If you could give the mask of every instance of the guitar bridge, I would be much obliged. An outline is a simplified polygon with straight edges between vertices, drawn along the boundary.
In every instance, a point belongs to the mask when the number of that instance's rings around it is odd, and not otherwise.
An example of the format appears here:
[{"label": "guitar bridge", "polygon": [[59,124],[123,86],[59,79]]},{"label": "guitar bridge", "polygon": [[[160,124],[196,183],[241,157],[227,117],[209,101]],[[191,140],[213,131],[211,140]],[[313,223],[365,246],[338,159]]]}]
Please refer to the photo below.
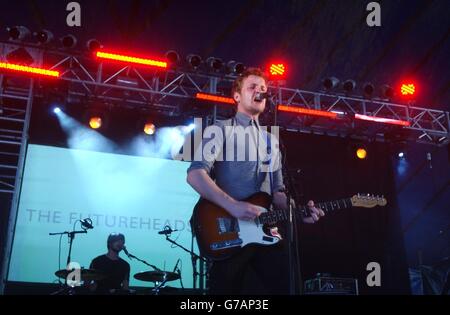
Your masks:
[{"label": "guitar bridge", "polygon": [[210,249],[213,250],[220,250],[229,248],[234,247],[239,247],[242,245],[243,241],[240,239],[235,239],[233,240],[225,241],[212,243],[210,246]]},{"label": "guitar bridge", "polygon": [[236,219],[228,218],[218,218],[217,221],[219,235],[220,234],[238,232],[239,232],[239,227],[238,222]]}]

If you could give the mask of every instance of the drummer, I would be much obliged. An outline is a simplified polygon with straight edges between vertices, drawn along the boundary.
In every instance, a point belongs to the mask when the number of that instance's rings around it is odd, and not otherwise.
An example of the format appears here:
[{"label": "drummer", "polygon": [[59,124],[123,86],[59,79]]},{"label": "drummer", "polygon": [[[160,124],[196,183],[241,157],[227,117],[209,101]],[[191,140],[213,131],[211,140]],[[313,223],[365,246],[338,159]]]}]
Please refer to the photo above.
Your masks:
[{"label": "drummer", "polygon": [[108,252],[93,259],[89,268],[102,272],[106,277],[104,279],[93,282],[89,286],[91,291],[96,294],[109,294],[124,290],[128,290],[129,288],[130,265],[126,261],[119,257],[119,253],[123,250],[125,243],[125,238],[123,234],[119,233],[113,233],[108,236],[107,243]]}]

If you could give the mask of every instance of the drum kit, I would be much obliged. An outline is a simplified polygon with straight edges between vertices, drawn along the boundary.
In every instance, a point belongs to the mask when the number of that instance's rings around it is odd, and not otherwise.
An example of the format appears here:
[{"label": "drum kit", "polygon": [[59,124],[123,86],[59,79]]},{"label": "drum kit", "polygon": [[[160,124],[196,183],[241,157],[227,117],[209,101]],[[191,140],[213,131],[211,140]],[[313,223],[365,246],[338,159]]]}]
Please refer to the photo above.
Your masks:
[{"label": "drum kit", "polygon": [[[61,294],[67,294],[71,295],[75,294],[75,287],[80,284],[75,284],[75,280],[71,281],[66,279],[74,278],[73,273],[77,273],[76,280],[85,284],[95,281],[101,281],[107,276],[100,271],[92,269],[86,269],[82,268],[80,269],[74,269],[70,270],[62,269],[55,272],[55,275],[59,278],[67,281],[67,286],[54,293],[54,295]],[[157,270],[155,271],[147,271],[136,273],[133,278],[142,281],[149,282],[153,282],[154,284],[150,291],[152,295],[159,295],[161,290],[164,290],[167,282],[180,279],[180,275],[179,273]],[[136,290],[126,290],[121,289],[117,290],[111,290],[110,294],[115,295],[131,295],[136,294]]]},{"label": "drum kit", "polygon": [[[98,270],[81,268],[77,269],[62,269],[55,272],[56,277],[64,280],[64,285],[57,291],[51,295],[67,294],[72,295],[79,291],[84,291],[88,292],[89,284],[93,281],[101,281],[108,276]],[[158,295],[162,291],[170,291],[171,288],[165,286],[167,282],[181,279],[180,269],[177,269],[179,259],[173,271],[174,272],[165,271],[129,253],[124,246],[123,250],[129,258],[137,260],[152,268],[154,270],[135,273],[134,278],[141,281],[149,282],[153,282],[154,286],[150,288],[153,295]],[[193,252],[193,250],[189,250],[170,238],[171,233],[176,231],[167,226],[157,234],[165,235],[167,241],[174,245],[179,247],[190,254],[193,262],[193,274],[194,290],[196,283],[196,277],[199,275],[203,277],[205,273],[196,271],[196,265],[197,258],[204,262],[204,259]],[[73,240],[77,234],[86,234],[88,230],[93,228],[91,219],[87,218],[79,221],[83,229],[78,231],[74,230],[70,232],[67,231],[55,233],[49,233],[49,235],[67,235],[69,239],[69,249],[67,259],[67,266],[70,266]],[[136,294],[135,290],[112,290],[111,294]],[[76,289],[77,288],[82,288],[82,290]],[[183,287],[182,281],[181,286]]]}]

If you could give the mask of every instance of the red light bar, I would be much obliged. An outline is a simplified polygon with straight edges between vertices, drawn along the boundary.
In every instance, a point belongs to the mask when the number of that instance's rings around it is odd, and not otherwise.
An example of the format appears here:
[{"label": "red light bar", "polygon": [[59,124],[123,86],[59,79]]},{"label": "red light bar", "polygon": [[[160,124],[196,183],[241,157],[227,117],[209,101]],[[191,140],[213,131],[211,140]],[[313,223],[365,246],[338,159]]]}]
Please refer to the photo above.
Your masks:
[{"label": "red light bar", "polygon": [[119,61],[136,64],[138,64],[157,67],[163,68],[167,68],[167,62],[163,61],[148,59],[130,56],[120,55],[121,54],[110,53],[98,51],[96,54],[97,57],[103,59]]},{"label": "red light bar", "polygon": [[358,119],[362,120],[378,122],[382,123],[398,125],[405,126],[410,126],[410,122],[406,121],[392,119],[379,117],[363,115],[359,114],[355,114],[355,118]]},{"label": "red light bar", "polygon": [[325,117],[332,118],[334,119],[338,117],[337,113],[318,110],[315,110],[304,108],[292,106],[278,105],[277,107],[279,111],[295,113],[308,115]]},{"label": "red light bar", "polygon": [[0,61],[0,68],[22,72],[37,74],[47,76],[55,77],[59,77],[59,72],[57,71],[34,67],[20,65],[16,64],[8,63],[1,63]]},{"label": "red light bar", "polygon": [[197,93],[196,96],[197,99],[206,100],[216,102],[231,104],[235,104],[234,100],[232,98],[220,96],[209,94],[201,93]]}]

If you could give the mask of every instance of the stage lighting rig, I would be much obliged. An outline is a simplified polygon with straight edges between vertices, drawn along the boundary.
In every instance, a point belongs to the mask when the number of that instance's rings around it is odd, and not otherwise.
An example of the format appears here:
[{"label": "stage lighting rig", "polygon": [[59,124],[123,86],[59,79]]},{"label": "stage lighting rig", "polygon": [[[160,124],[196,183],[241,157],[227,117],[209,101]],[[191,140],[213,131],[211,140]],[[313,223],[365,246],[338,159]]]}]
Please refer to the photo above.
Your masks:
[{"label": "stage lighting rig", "polygon": [[209,69],[215,72],[219,72],[223,67],[223,61],[219,58],[213,57],[209,57],[206,61],[206,63]]},{"label": "stage lighting rig", "polygon": [[388,100],[391,100],[394,96],[394,89],[390,86],[386,84],[385,84],[381,86],[381,93],[382,97]]},{"label": "stage lighting rig", "polygon": [[364,97],[369,98],[371,98],[372,97],[375,90],[375,88],[373,84],[368,82],[363,85],[363,93]]},{"label": "stage lighting rig", "polygon": [[165,57],[167,60],[170,66],[174,67],[178,65],[180,61],[180,57],[178,53],[176,51],[172,50],[166,52]]},{"label": "stage lighting rig", "polygon": [[348,79],[350,80],[346,80],[343,84],[343,90],[347,93],[351,93],[356,87],[356,82],[354,80]]},{"label": "stage lighting rig", "polygon": [[87,41],[86,46],[89,52],[95,52],[100,49],[104,47],[103,46],[97,39],[91,39]]},{"label": "stage lighting rig", "polygon": [[323,87],[328,91],[329,90],[336,88],[339,84],[339,79],[338,79],[335,77],[326,77],[322,82]]},{"label": "stage lighting rig", "polygon": [[7,27],[6,29],[8,33],[9,37],[9,40],[16,41],[22,41],[28,37],[29,37],[31,33],[29,29],[27,27],[23,26],[16,26],[12,27]]},{"label": "stage lighting rig", "polygon": [[190,67],[195,70],[200,66],[202,62],[202,58],[198,55],[194,54],[189,54],[186,59]]},{"label": "stage lighting rig", "polygon": [[50,43],[53,39],[54,38],[53,33],[47,30],[40,30],[42,31],[34,32],[34,36],[40,45],[46,45]]},{"label": "stage lighting rig", "polygon": [[239,75],[243,72],[244,72],[246,68],[244,64],[243,63],[232,60],[227,63],[227,72],[234,75]]},{"label": "stage lighting rig", "polygon": [[73,35],[69,34],[64,36],[60,39],[62,47],[66,49],[70,49],[75,47],[77,43],[77,38]]}]

